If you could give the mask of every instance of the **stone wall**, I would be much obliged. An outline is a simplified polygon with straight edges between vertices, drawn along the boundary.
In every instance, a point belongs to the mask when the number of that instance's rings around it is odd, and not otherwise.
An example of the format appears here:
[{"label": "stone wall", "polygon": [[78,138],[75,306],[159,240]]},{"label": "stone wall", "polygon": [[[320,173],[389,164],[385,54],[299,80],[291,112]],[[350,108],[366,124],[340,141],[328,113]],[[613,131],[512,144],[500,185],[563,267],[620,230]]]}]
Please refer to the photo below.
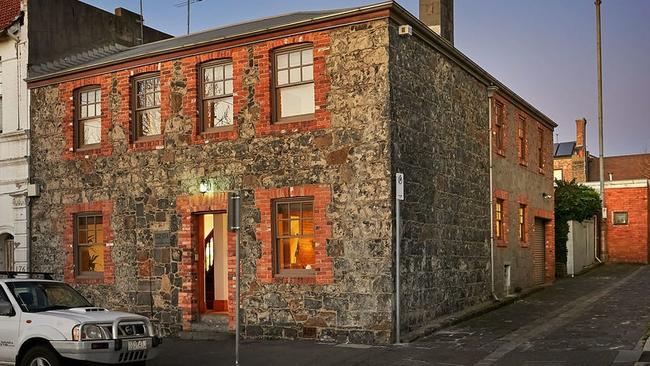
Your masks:
[{"label": "stone wall", "polygon": [[405,174],[405,200],[402,204],[402,224],[403,232],[401,249],[402,303],[401,329],[405,333],[421,330],[436,318],[486,301],[490,293],[490,254],[489,247],[488,104],[487,88],[452,60],[435,50],[416,36],[404,37],[398,35],[396,24],[390,24],[391,124],[393,173],[400,172]]},{"label": "stone wall", "polygon": [[[72,282],[97,305],[147,314],[162,320],[166,333],[175,333],[196,321],[194,292],[196,269],[188,211],[177,206],[201,198],[197,183],[209,178],[216,190],[243,188],[242,273],[244,335],[255,337],[314,338],[361,343],[390,342],[392,326],[392,240],[388,95],[388,32],[386,20],[367,23],[250,45],[147,65],[32,90],[34,180],[42,185],[42,196],[33,201],[33,270],[53,272],[63,280],[72,252],[72,241],[65,231],[70,229],[70,207],[101,202],[103,207],[112,202],[107,229],[112,237],[110,255],[114,268],[108,279]],[[308,185],[328,186],[330,195],[324,215],[332,230],[325,243],[325,253],[331,260],[331,280],[315,283],[260,280],[257,276],[264,242],[258,235],[263,213],[255,192]],[[278,45],[309,41],[314,42],[316,62],[321,64],[322,88],[317,86],[317,120],[307,128],[288,125],[283,129],[269,127],[269,51]],[[222,57],[232,58],[235,65],[235,130],[230,133],[205,137],[196,133],[196,63]],[[142,145],[130,140],[129,77],[145,71],[158,71],[161,75],[163,138]],[[86,152],[70,151],[71,93],[76,87],[95,83],[102,86],[103,141],[101,148]]]},{"label": "stone wall", "polygon": [[[533,276],[533,241],[535,217],[545,219],[545,281],[549,283],[553,282],[555,265],[554,244],[553,200],[544,198],[543,194],[553,196],[553,166],[559,162],[553,160],[553,131],[534,117],[531,112],[513,103],[505,96],[496,92],[493,97],[493,101],[504,106],[505,117],[503,142],[505,146],[501,154],[493,150],[493,180],[494,198],[504,199],[504,223],[502,227],[504,235],[502,240],[495,239],[495,294],[500,297],[528,289],[536,285]],[[525,128],[524,159],[519,158],[519,128],[522,121]],[[519,238],[519,208],[523,203],[525,210],[524,241]],[[505,265],[510,267],[510,289],[505,288]],[[539,160],[539,147],[543,143],[543,161],[541,170]],[[493,115],[493,127],[497,116]]]}]

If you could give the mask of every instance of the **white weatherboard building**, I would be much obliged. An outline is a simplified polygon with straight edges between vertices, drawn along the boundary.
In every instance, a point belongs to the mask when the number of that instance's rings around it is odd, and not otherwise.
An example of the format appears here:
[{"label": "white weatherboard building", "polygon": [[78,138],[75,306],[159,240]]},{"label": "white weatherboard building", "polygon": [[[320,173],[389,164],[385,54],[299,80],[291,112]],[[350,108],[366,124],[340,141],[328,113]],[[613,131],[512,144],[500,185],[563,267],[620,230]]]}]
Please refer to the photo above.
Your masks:
[{"label": "white weatherboard building", "polygon": [[29,95],[26,82],[28,53],[27,24],[26,7],[24,1],[20,1],[20,11],[11,15],[9,24],[2,24],[0,31],[0,270],[29,270],[28,219],[28,209],[29,157],[30,153],[29,138]]}]

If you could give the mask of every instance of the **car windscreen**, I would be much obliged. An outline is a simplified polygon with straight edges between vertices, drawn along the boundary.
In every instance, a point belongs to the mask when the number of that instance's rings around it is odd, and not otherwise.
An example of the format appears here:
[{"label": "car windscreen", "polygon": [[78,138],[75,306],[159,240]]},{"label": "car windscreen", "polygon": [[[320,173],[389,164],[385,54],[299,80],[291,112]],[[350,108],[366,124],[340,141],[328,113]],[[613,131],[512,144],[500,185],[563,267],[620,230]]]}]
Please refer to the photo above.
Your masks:
[{"label": "car windscreen", "polygon": [[7,285],[24,312],[38,312],[51,310],[66,309],[78,307],[89,307],[93,305],[74,289],[66,284],[55,282],[38,282],[34,281],[30,282],[9,282]]}]

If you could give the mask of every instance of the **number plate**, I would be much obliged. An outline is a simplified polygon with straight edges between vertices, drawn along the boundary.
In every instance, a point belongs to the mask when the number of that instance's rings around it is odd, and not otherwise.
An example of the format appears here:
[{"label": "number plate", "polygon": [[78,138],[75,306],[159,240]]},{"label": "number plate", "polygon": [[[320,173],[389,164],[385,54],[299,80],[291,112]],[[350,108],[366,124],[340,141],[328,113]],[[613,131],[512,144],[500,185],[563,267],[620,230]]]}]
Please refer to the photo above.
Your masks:
[{"label": "number plate", "polygon": [[147,341],[145,340],[129,340],[131,341],[127,341],[127,350],[131,351],[140,350],[146,350],[147,348]]}]

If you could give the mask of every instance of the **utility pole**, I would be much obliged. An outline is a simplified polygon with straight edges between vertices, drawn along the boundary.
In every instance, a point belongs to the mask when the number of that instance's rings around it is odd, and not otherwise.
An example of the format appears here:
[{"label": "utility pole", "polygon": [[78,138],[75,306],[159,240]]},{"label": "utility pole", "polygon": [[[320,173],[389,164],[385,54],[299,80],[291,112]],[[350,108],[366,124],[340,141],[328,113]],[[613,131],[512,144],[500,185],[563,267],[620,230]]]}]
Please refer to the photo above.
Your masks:
[{"label": "utility pole", "polygon": [[603,105],[602,82],[602,54],[601,31],[601,12],[600,10],[601,0],[595,0],[596,14],[597,49],[597,62],[598,84],[598,123],[599,145],[599,168],[600,190],[602,205],[602,211],[601,234],[600,242],[601,248],[601,257],[606,263],[608,258],[608,254],[606,238],[607,214],[604,185],[604,153],[603,130]]},{"label": "utility pole", "polygon": [[143,9],[143,0],[141,0],[139,1],[140,9],[140,43],[141,45],[144,44],[144,27],[143,22],[144,24]]}]

